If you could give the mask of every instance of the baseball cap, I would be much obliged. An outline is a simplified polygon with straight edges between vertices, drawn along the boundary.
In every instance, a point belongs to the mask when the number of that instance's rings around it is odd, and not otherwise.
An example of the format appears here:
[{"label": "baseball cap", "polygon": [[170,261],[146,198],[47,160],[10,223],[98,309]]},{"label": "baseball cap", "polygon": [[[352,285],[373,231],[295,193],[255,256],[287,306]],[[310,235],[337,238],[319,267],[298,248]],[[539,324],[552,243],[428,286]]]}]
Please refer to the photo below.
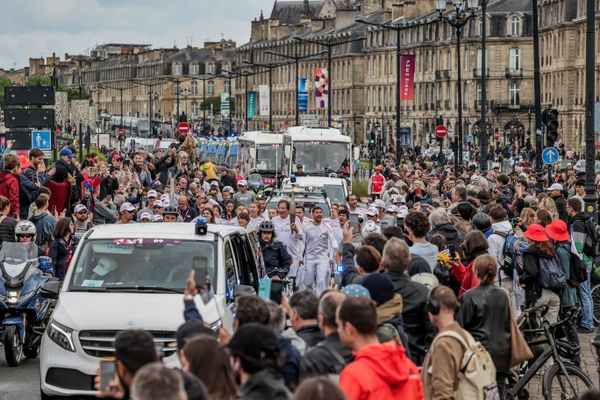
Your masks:
[{"label": "baseball cap", "polygon": [[72,151],[67,147],[63,148],[59,153],[61,157],[66,156],[70,158],[71,158],[75,157]]},{"label": "baseball cap", "polygon": [[147,196],[149,198],[157,198],[158,196],[157,191],[155,190],[149,190]]},{"label": "baseball cap", "polygon": [[166,193],[165,193],[160,196],[160,200],[164,203],[165,200],[169,200],[169,195]]},{"label": "baseball cap", "polygon": [[217,186],[218,188],[219,184],[218,182],[213,180],[213,181],[210,182],[210,186]]},{"label": "baseball cap", "polygon": [[122,159],[122,157],[120,155],[116,154],[112,157],[113,162],[114,161],[121,161]]},{"label": "baseball cap", "polygon": [[163,219],[162,215],[158,214],[157,214],[153,216],[152,221],[153,222],[162,222],[163,220]]},{"label": "baseball cap", "polygon": [[163,205],[163,202],[160,200],[155,200],[152,205],[154,206],[152,207],[161,207],[162,209]]},{"label": "baseball cap", "polygon": [[360,285],[356,284],[349,284],[351,285],[344,286],[341,291],[344,294],[349,298],[354,298],[361,297],[369,299],[371,299],[371,297],[369,291],[364,287]]},{"label": "baseball cap", "polygon": [[548,186],[547,191],[552,191],[557,190],[561,191],[563,190],[563,186],[562,185],[558,183],[553,183],[549,188]]},{"label": "baseball cap", "polygon": [[372,204],[373,207],[384,209],[386,208],[385,202],[384,201],[380,199],[376,199]]},{"label": "baseball cap", "polygon": [[409,210],[408,212],[408,207],[404,205],[398,207],[398,217],[401,218],[406,218],[407,214],[408,216]]},{"label": "baseball cap", "polygon": [[242,179],[243,180],[238,181],[238,186],[247,186],[247,181]]},{"label": "baseball cap", "polygon": [[121,206],[120,208],[120,212],[128,211],[130,212],[135,211],[135,207],[129,202],[124,202]]},{"label": "baseball cap", "polygon": [[387,212],[392,213],[396,213],[398,212],[398,208],[394,205],[389,205],[386,210]]},{"label": "baseball cap", "polygon": [[380,165],[379,165],[375,167],[375,170],[378,171],[382,171],[383,169],[384,168]]},{"label": "baseball cap", "polygon": [[392,202],[395,204],[406,204],[406,200],[405,196],[401,195],[397,195],[392,197]]},{"label": "baseball cap", "polygon": [[226,192],[233,193],[234,191],[234,189],[230,186],[225,186],[222,190],[222,192]]},{"label": "baseball cap", "polygon": [[378,210],[372,207],[369,207],[366,212],[366,215],[369,216],[377,216],[378,214]]},{"label": "baseball cap", "polygon": [[298,164],[297,163],[296,168],[299,169],[303,168],[303,164]]},{"label": "baseball cap", "polygon": [[87,207],[85,205],[81,204],[77,204],[74,208],[74,213],[78,213],[82,211],[87,211]]},{"label": "baseball cap", "polygon": [[369,292],[371,296],[371,299],[375,301],[379,305],[386,303],[394,297],[394,285],[390,278],[385,274],[374,273],[376,274],[369,274],[365,276],[361,283]]},{"label": "baseball cap", "polygon": [[152,220],[152,216],[151,214],[147,212],[143,212],[140,216],[140,221],[142,220],[146,220],[150,221]]}]

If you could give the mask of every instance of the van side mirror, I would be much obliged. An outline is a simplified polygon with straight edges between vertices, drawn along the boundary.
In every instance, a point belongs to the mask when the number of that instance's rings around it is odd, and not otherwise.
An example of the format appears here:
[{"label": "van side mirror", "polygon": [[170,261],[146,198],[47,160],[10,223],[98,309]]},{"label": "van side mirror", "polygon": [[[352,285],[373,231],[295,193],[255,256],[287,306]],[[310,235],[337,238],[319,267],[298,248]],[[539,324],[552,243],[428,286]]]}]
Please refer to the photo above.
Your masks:
[{"label": "van side mirror", "polygon": [[57,299],[59,294],[60,286],[60,282],[57,280],[50,280],[42,285],[40,289],[39,295],[42,297],[49,299]]}]

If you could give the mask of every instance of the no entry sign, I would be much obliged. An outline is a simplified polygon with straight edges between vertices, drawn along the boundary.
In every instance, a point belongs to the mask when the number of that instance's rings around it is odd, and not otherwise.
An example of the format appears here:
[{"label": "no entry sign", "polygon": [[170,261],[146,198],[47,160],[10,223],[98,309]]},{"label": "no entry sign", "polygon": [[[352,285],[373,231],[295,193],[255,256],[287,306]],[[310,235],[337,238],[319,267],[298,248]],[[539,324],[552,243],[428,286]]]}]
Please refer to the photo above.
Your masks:
[{"label": "no entry sign", "polygon": [[180,134],[187,135],[190,131],[190,125],[186,122],[181,122],[177,127],[177,129]]},{"label": "no entry sign", "polygon": [[436,127],[436,129],[435,133],[437,138],[444,138],[447,134],[447,129],[444,125],[440,125]]}]

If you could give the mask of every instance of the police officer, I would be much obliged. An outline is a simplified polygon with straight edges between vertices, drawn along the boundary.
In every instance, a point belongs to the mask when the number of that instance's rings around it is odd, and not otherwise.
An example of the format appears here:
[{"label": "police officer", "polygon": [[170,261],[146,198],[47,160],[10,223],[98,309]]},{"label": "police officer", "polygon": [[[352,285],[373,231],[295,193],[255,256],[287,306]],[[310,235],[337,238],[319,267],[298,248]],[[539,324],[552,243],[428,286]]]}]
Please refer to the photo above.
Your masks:
[{"label": "police officer", "polygon": [[281,293],[283,286],[282,280],[286,277],[289,271],[291,262],[291,258],[282,242],[275,239],[275,228],[271,221],[263,221],[259,226],[259,242],[267,276],[272,279],[271,286],[271,298],[279,304],[281,300]]}]

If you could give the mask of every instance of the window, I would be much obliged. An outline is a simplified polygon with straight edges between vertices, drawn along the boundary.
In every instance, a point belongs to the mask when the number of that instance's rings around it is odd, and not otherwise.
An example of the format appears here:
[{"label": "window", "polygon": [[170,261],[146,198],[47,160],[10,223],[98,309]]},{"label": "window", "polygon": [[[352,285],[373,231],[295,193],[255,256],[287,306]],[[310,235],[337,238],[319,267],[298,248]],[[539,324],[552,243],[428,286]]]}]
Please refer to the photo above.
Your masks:
[{"label": "window", "polygon": [[182,75],[182,64],[180,63],[175,63],[172,65],[172,69],[173,75]]},{"label": "window", "polygon": [[[479,75],[481,75],[482,69],[482,57],[483,51],[480,47],[477,51],[477,70]],[[489,60],[487,56],[488,52],[486,48],[486,70],[489,66]]]},{"label": "window", "polygon": [[199,65],[196,63],[192,63],[190,66],[190,74],[193,75],[198,75],[199,73]]},{"label": "window", "polygon": [[197,101],[193,101],[191,105],[192,116],[195,117],[198,115],[199,107],[198,103]]},{"label": "window", "polygon": [[226,278],[226,298],[231,301],[235,300],[234,299],[233,294],[234,289],[237,285],[236,267],[234,258],[230,243],[228,240],[224,245],[224,259]]},{"label": "window", "polygon": [[509,84],[509,105],[512,106],[519,106],[520,104],[520,87],[518,83],[512,82],[510,83]]},{"label": "window", "polygon": [[208,63],[206,67],[207,73],[212,74],[216,73],[215,72],[215,65],[211,63]]},{"label": "window", "polygon": [[197,95],[198,93],[198,86],[196,81],[192,81],[191,84],[191,95]]},{"label": "window", "polygon": [[208,96],[212,96],[214,93],[214,83],[212,80],[207,82],[207,94]]},{"label": "window", "polygon": [[225,80],[224,83],[224,92],[229,93],[230,93],[230,80]]},{"label": "window", "polygon": [[482,93],[482,89],[481,82],[477,82],[476,91],[477,91],[476,96],[476,104],[479,108],[481,105]]},{"label": "window", "polygon": [[511,35],[514,36],[518,36],[520,35],[521,25],[521,21],[519,17],[517,16],[513,16],[511,19]]},{"label": "window", "polygon": [[510,48],[509,51],[509,67],[511,71],[515,71],[520,69],[520,49],[518,48]]}]

